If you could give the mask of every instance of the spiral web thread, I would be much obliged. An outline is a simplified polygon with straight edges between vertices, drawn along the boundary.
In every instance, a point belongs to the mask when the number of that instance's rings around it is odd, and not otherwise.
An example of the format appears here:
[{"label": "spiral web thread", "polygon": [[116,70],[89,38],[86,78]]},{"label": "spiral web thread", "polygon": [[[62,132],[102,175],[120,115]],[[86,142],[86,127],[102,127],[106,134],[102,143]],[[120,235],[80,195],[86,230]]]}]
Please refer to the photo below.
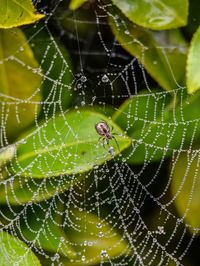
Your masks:
[{"label": "spiral web thread", "polygon": [[[198,170],[199,162],[199,150],[194,148],[193,144],[199,122],[199,118],[190,121],[182,117],[182,121],[173,121],[167,124],[175,129],[170,132],[168,143],[165,148],[156,145],[156,141],[152,143],[145,142],[145,138],[151,133],[151,125],[148,132],[141,135],[140,139],[133,139],[131,151],[122,158],[117,157],[85,174],[84,179],[74,183],[75,175],[66,181],[66,175],[61,175],[55,186],[53,178],[40,181],[31,177],[31,170],[35,163],[29,165],[30,177],[26,178],[21,177],[20,172],[13,174],[9,167],[4,167],[8,177],[0,182],[1,190],[6,199],[0,211],[1,223],[1,229],[21,238],[28,246],[27,253],[31,248],[35,254],[46,259],[50,265],[65,265],[61,259],[60,251],[53,253],[47,251],[40,245],[39,234],[46,234],[43,230],[46,220],[50,217],[53,223],[62,229],[67,226],[72,235],[76,232],[83,234],[84,227],[79,227],[77,213],[87,212],[95,214],[100,222],[90,225],[97,228],[98,234],[97,239],[109,239],[117,234],[122,235],[115,244],[116,247],[124,241],[129,244],[115,256],[110,256],[114,247],[110,246],[98,253],[93,253],[89,260],[89,266],[100,258],[100,265],[184,265],[184,259],[190,251],[199,230],[198,228],[192,228],[184,219],[187,215],[194,192],[198,184],[198,171],[195,172],[190,193],[183,217],[179,216],[174,209],[174,203],[188,178],[188,172],[193,162]],[[43,101],[37,102],[43,109],[46,121],[50,119],[55,120],[55,114],[60,113],[64,118],[66,111],[62,106],[62,92],[58,100],[51,100],[56,90],[61,90],[75,91],[78,100],[74,105],[77,112],[81,106],[91,106],[99,104],[104,111],[107,97],[112,104],[133,97],[138,98],[138,105],[141,98],[147,99],[147,103],[153,96],[155,104],[155,120],[157,103],[161,102],[163,106],[162,116],[167,105],[166,99],[169,94],[183,99],[185,90],[177,82],[177,88],[172,91],[161,91],[152,93],[147,76],[141,64],[134,58],[118,49],[119,45],[115,39],[108,45],[104,40],[103,27],[109,26],[104,17],[111,16],[107,6],[98,0],[99,13],[94,11],[95,20],[88,21],[76,19],[76,11],[71,18],[75,29],[74,33],[67,33],[59,23],[59,29],[62,35],[66,34],[77,45],[71,53],[78,57],[76,70],[69,74],[74,78],[70,85],[62,84],[62,78],[69,69],[68,64],[56,42],[49,26],[49,20],[55,13],[59,3],[55,5],[42,27],[49,35],[49,43],[37,70],[15,57],[22,49],[17,50],[15,54],[2,60],[1,65],[8,61],[14,61],[31,72],[35,71],[41,76],[43,81],[47,80],[52,84],[48,96]],[[11,105],[16,106],[16,120],[18,120],[18,107],[21,103],[36,104],[32,99],[40,90],[36,90],[28,99],[22,100],[1,94],[1,148],[5,147],[10,144],[6,136],[7,118]],[[87,248],[97,244],[88,240],[92,234],[92,230],[82,243],[60,237],[60,250],[65,245],[69,244],[76,249],[78,246],[79,250],[77,258],[69,260],[69,264],[77,261],[83,264],[87,261]],[[173,173],[179,158],[183,154],[187,154],[187,166],[182,180],[176,193],[172,197],[170,192]],[[160,128],[156,135],[158,139],[167,123],[162,120],[148,121],[149,104],[144,107],[144,118],[138,117],[137,105],[134,113],[124,112],[130,128],[133,117],[143,123],[143,129],[146,124],[152,125],[159,124]],[[18,195],[14,192],[13,184],[17,178],[19,187],[24,188],[32,194],[31,200],[17,207],[11,203],[7,194],[9,190],[15,200],[19,204]],[[95,37],[100,47],[97,51],[92,48],[92,40],[80,37],[77,28],[78,24],[86,25],[91,24],[96,28]],[[128,164],[128,159],[134,155],[140,145],[145,145],[146,156],[143,165],[133,167]],[[184,126],[182,144],[179,148],[171,150],[170,143],[175,137],[179,125]],[[63,66],[56,80],[52,79],[49,74],[58,58],[63,61]],[[30,227],[28,214],[37,212],[38,208],[42,213],[44,219],[36,218],[37,230]],[[54,189],[54,195],[45,203],[48,208],[44,208],[44,202],[33,203],[38,195],[45,195],[49,189]],[[106,63],[103,67],[94,68],[86,61],[94,56],[103,58]],[[85,93],[90,83],[89,75],[95,76],[96,83],[91,97],[86,99]],[[166,162],[165,155],[169,150],[172,154],[168,161],[168,178],[162,181],[161,171],[166,168]],[[45,60],[49,60],[48,53],[53,48],[56,52],[49,63],[49,71],[38,71],[44,67]],[[185,134],[192,128],[193,134],[189,148],[184,148]],[[55,124],[55,134],[60,134],[59,130],[66,132],[66,140],[72,129],[67,124],[57,131]],[[40,127],[37,107],[35,111],[35,123],[36,130],[30,134],[37,134]],[[123,93],[116,94],[115,83],[120,80],[124,87]],[[24,235],[22,227],[31,232],[36,233],[34,239],[30,240]],[[41,30],[36,23],[34,34],[27,42],[31,44]],[[163,155],[159,162],[150,166],[158,150]],[[138,92],[138,79],[142,80],[147,93]],[[41,139],[41,147],[54,143],[55,139]],[[68,189],[60,196],[57,191],[64,186],[68,181]],[[106,232],[102,231],[102,221],[110,226]],[[153,209],[153,218],[150,222],[148,216],[149,209]],[[13,254],[9,251],[7,255],[9,261],[14,261]],[[15,143],[26,143],[27,135]],[[87,217],[81,216],[83,224],[87,224]],[[67,159],[63,153],[62,160],[63,165]],[[155,151],[148,157],[149,149]],[[62,217],[60,224],[55,217]],[[158,192],[153,190],[158,183]],[[16,265],[20,265],[21,261],[15,261]],[[166,50],[162,48],[162,52],[166,55]],[[119,58],[124,65],[118,63]],[[49,229],[53,236],[55,232]],[[33,186],[35,192],[31,193]],[[182,109],[182,101],[179,108]],[[77,132],[71,132],[75,136]],[[143,50],[145,58],[145,47]],[[120,23],[116,19],[116,24]]]}]

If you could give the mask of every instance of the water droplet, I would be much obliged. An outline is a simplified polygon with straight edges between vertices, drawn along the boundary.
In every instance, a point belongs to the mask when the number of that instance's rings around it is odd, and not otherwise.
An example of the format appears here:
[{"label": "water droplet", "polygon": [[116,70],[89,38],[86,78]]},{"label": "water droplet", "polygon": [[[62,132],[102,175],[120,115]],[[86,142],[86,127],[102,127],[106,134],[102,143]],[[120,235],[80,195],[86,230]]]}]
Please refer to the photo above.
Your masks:
[{"label": "water droplet", "polygon": [[159,26],[161,26],[169,23],[174,20],[174,17],[172,16],[167,16],[169,17],[165,16],[156,16],[158,17],[153,16],[153,17],[149,19],[149,23]]},{"label": "water droplet", "polygon": [[101,252],[101,256],[104,257],[106,257],[108,255],[106,250],[102,250]]},{"label": "water droplet", "polygon": [[82,81],[80,82],[86,82],[87,80],[88,79],[84,76],[81,76],[80,80]]},{"label": "water droplet", "polygon": [[134,207],[134,209],[136,213],[140,213],[140,210],[136,207]]},{"label": "water droplet", "polygon": [[78,89],[82,88],[82,84],[77,84],[77,89]]},{"label": "water droplet", "polygon": [[54,256],[55,260],[57,260],[61,257],[60,256],[57,252]]},{"label": "water droplet", "polygon": [[60,237],[60,241],[63,243],[65,241],[64,237]]},{"label": "water droplet", "polygon": [[20,143],[25,144],[26,144],[26,140],[25,139],[21,139],[20,142]]},{"label": "water droplet", "polygon": [[99,228],[103,227],[102,226],[101,223],[97,223],[96,227]]},{"label": "water droplet", "polygon": [[165,234],[164,227],[162,226],[158,226],[158,230],[157,233],[160,234]]},{"label": "water droplet", "polygon": [[114,148],[111,146],[108,150],[109,153],[112,159],[114,156]]},{"label": "water droplet", "polygon": [[102,77],[102,82],[106,83],[107,81],[108,83],[109,79],[105,73]]},{"label": "water droplet", "polygon": [[103,237],[104,235],[104,234],[101,230],[99,233],[99,237]]}]

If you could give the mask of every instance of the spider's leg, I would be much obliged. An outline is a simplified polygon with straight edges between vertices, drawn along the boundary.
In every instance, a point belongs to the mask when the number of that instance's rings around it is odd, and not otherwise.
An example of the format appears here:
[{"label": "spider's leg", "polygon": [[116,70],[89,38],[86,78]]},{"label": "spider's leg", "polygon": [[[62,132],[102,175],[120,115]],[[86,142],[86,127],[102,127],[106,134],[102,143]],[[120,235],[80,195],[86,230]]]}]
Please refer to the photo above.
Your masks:
[{"label": "spider's leg", "polygon": [[114,139],[120,153],[120,151],[119,145],[115,137],[113,136],[111,137]]},{"label": "spider's leg", "polygon": [[115,133],[115,132],[111,134],[113,135],[123,137],[125,136],[123,134]]},{"label": "spider's leg", "polygon": [[110,140],[106,139],[106,143],[109,147],[109,141]]},{"label": "spider's leg", "polygon": [[106,149],[105,144],[104,138],[102,143],[105,150]]},{"label": "spider's leg", "polygon": [[102,140],[103,146],[106,150],[105,144],[106,145],[107,144],[110,148],[109,141],[107,138],[103,137],[102,138],[103,142]]},{"label": "spider's leg", "polygon": [[[106,149],[105,144],[106,139],[103,137],[102,139],[102,143],[105,150]],[[107,142],[106,141],[106,143],[107,143]]]},{"label": "spider's leg", "polygon": [[104,137],[102,136],[100,137],[99,137],[98,141],[101,141],[104,148],[105,148],[104,141]]},{"label": "spider's leg", "polygon": [[107,140],[103,137],[105,136],[100,136],[98,140],[99,141],[103,142],[102,143],[102,145],[106,150],[105,144],[105,140]]}]

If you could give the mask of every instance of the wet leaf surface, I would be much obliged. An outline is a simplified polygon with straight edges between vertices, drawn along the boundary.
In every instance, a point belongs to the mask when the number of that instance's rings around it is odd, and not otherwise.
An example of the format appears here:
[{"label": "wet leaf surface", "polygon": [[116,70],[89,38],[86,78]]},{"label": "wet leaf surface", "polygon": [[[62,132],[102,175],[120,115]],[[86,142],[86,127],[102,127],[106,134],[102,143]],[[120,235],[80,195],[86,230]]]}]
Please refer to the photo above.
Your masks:
[{"label": "wet leaf surface", "polygon": [[1,128],[5,128],[5,137],[14,137],[25,128],[32,124],[39,113],[40,109],[41,93],[40,88],[42,80],[39,66],[27,41],[23,33],[20,29],[9,29],[7,30],[0,30],[0,59],[2,63],[0,66],[0,100],[4,102],[4,104],[0,110],[0,114],[2,118],[0,124]]},{"label": "wet leaf surface", "polygon": [[178,1],[170,0],[154,0],[148,1],[134,0],[112,0],[113,3],[133,22],[141,26],[152,29],[157,30],[161,30],[175,28],[183,26],[187,24],[188,8],[188,0],[176,0]]},{"label": "wet leaf surface", "polygon": [[[60,115],[41,124],[40,127],[34,130],[26,137],[19,142],[15,159],[11,162],[10,169],[12,173],[16,175],[37,178],[44,178],[66,174],[68,175],[82,173],[93,169],[94,165],[100,165],[118,154],[130,145],[131,141],[118,126],[101,114],[82,109],[79,111],[74,111],[70,112],[65,115]],[[114,139],[110,141],[110,146],[112,149],[111,151],[108,146],[104,148],[95,129],[95,124],[103,120],[107,122],[111,128],[113,126],[113,131],[118,134],[116,137],[116,142]]]},{"label": "wet leaf surface", "polygon": [[187,64],[187,87],[188,93],[192,94],[193,93],[200,89],[200,63],[199,65],[200,59],[200,26],[194,35],[192,40],[191,43],[188,55]]},{"label": "wet leaf surface", "polygon": [[19,264],[19,265],[24,266],[33,266],[31,265],[39,266],[41,265],[38,259],[34,253],[32,252],[30,248],[26,246],[27,245],[15,237],[1,230],[0,235],[0,261],[2,266]]},{"label": "wet leaf surface", "polygon": [[71,0],[70,3],[69,7],[71,10],[75,10],[82,6],[84,3],[88,1],[89,0]]},{"label": "wet leaf surface", "polygon": [[31,0],[1,0],[0,13],[0,28],[11,28],[27,24],[33,23],[39,20],[45,16],[41,14],[37,14],[35,9]]},{"label": "wet leaf surface", "polygon": [[[158,83],[162,87],[166,90],[171,90],[176,88],[179,86],[184,84],[185,74],[185,69],[187,49],[187,44],[181,34],[178,30],[165,31],[159,32],[151,31],[133,24],[130,22],[123,16],[119,13],[116,13],[119,19],[118,23],[116,20],[110,19],[110,24],[113,32],[118,41],[122,46],[126,50],[133,56],[137,58],[142,64],[147,71]],[[119,23],[122,19],[125,23]]]},{"label": "wet leaf surface", "polygon": [[175,205],[180,216],[182,218],[190,225],[195,228],[199,228],[200,226],[199,205],[200,207],[200,169],[198,151],[197,149],[197,153],[194,152],[190,154],[188,153],[183,153],[176,157],[171,167],[172,171],[172,177],[171,190]]},{"label": "wet leaf surface", "polygon": [[[70,242],[74,244],[79,255],[78,257],[74,259],[70,262],[66,261],[64,265],[83,265],[83,263],[86,265],[94,265],[99,264],[104,261],[104,263],[109,262],[109,258],[112,258],[112,260],[121,256],[125,255],[130,252],[129,247],[125,239],[111,226],[94,214],[76,210],[70,210],[71,216],[70,214],[71,225],[66,226],[65,231],[69,238]],[[74,230],[74,223],[79,230]]]},{"label": "wet leaf surface", "polygon": [[122,127],[133,140],[133,147],[124,152],[129,163],[143,164],[154,161],[160,160],[172,154],[174,150],[187,149],[193,146],[195,140],[197,140],[200,133],[200,126],[198,122],[199,116],[199,107],[200,99],[199,95],[191,96],[186,98],[180,94],[175,97],[180,97],[181,101],[179,105],[175,106],[170,95],[155,92],[155,94],[146,92],[146,93],[136,96],[126,101],[113,116],[113,120]]}]

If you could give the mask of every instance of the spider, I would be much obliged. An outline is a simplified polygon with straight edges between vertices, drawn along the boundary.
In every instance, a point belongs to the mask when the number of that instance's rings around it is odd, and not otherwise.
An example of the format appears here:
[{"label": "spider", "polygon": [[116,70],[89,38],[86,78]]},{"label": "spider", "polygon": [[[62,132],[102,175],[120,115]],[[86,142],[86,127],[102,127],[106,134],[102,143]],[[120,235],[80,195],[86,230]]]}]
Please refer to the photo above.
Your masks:
[{"label": "spider", "polygon": [[100,136],[99,140],[103,140],[103,146],[105,149],[105,141],[108,146],[109,144],[109,140],[114,139],[119,150],[120,151],[118,143],[114,135],[115,133],[110,132],[113,130],[113,126],[111,126],[111,131],[109,126],[106,121],[101,121],[99,122],[95,125],[96,132],[100,135]]}]

